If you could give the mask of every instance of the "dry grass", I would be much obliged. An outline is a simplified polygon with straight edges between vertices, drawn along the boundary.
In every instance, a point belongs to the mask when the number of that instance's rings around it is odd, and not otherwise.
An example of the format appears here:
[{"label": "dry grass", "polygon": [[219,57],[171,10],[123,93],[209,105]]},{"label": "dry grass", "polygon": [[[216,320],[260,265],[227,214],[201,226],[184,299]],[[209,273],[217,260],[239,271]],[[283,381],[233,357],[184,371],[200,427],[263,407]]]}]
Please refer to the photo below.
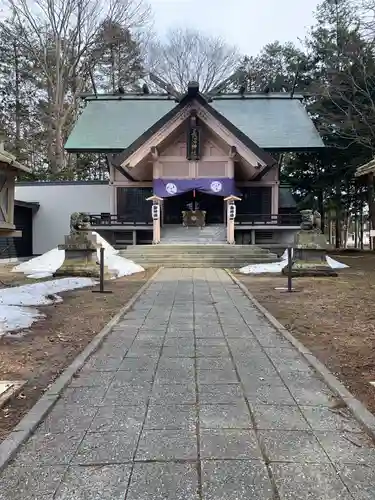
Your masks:
[{"label": "dry grass", "polygon": [[[0,379],[17,380],[21,379],[28,381],[19,397],[14,399],[5,407],[0,410],[0,442],[33,405],[47,387],[73,360],[105,325],[130,299],[139,289],[154,273],[156,269],[149,269],[144,272],[105,283],[107,288],[112,290],[113,294],[96,294],[92,293],[93,288],[89,288],[62,293],[63,303],[52,306],[41,307],[38,309],[46,315],[45,319],[36,322],[23,337],[9,337],[0,339]],[[3,269],[0,276],[10,281],[13,274],[9,277]]]},{"label": "dry grass", "polygon": [[275,287],[286,286],[286,277],[263,277],[238,276],[256,298],[289,330],[341,379],[341,380],[371,411],[375,412],[375,388],[368,382],[375,381],[375,253],[344,255],[332,257],[349,265],[349,269],[341,270],[337,278],[299,278],[293,280],[293,286],[297,289],[297,293],[285,293],[275,290]]}]

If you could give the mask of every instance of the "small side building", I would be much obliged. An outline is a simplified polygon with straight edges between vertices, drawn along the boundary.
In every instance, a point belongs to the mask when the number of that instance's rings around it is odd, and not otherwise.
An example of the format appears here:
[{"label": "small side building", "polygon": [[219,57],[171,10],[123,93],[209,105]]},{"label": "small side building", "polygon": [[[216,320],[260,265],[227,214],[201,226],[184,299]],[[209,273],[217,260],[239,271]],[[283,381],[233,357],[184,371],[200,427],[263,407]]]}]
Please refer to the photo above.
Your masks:
[{"label": "small side building", "polygon": [[21,172],[30,172],[30,169],[22,165],[17,161],[15,156],[4,150],[5,137],[0,133],[0,260],[5,259],[16,259],[32,255],[32,215],[37,208],[37,203],[32,205],[15,200],[15,183],[17,175]]}]

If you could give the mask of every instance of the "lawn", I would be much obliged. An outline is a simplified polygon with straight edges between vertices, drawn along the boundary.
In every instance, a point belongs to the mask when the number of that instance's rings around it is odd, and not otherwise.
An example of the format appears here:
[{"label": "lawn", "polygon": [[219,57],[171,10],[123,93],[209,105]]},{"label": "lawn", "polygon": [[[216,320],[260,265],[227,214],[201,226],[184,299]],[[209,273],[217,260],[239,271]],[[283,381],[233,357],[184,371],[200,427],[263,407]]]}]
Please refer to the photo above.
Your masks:
[{"label": "lawn", "polygon": [[[86,346],[105,325],[130,299],[154,273],[156,269],[148,269],[144,272],[107,282],[105,287],[114,293],[108,294],[92,294],[93,287],[62,293],[63,303],[37,308],[47,316],[31,326],[25,335],[0,338],[0,380],[28,380],[21,393],[0,410],[0,442],[35,403],[44,391]],[[9,272],[10,266],[6,269],[2,266],[0,273],[0,280],[12,286],[34,282],[20,275]]]},{"label": "lawn", "polygon": [[349,269],[341,270],[337,278],[294,278],[293,283],[297,293],[284,293],[274,288],[286,286],[286,277],[237,275],[250,291],[287,329],[316,355],[371,411],[375,413],[375,387],[369,383],[375,381],[375,254],[370,252],[362,254],[331,255],[335,259],[350,265]]}]

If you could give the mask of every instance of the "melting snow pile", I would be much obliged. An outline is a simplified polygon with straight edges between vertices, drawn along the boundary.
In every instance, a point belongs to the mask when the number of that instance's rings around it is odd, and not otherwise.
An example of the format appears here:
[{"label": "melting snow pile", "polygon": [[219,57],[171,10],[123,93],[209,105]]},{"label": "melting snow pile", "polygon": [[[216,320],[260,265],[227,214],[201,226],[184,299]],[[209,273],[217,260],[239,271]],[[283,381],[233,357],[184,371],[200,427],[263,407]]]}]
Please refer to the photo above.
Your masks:
[{"label": "melting snow pile", "polygon": [[43,316],[34,306],[49,305],[55,303],[62,302],[62,298],[56,294],[66,291],[94,285],[96,282],[91,278],[63,278],[60,279],[16,287],[8,288],[0,290],[0,337],[9,331],[27,328],[35,321]]},{"label": "melting snow pile", "polygon": [[[62,266],[65,258],[65,251],[55,248],[42,255],[20,264],[12,269],[13,272],[22,272],[30,278],[38,279],[52,276],[54,272]],[[104,257],[105,264],[115,279],[118,278],[144,271],[142,267],[129,260],[118,255],[118,251],[113,248],[107,241],[98,234],[94,232],[98,242],[105,248]],[[99,248],[98,250],[98,260],[99,258]]]},{"label": "melting snow pile", "polygon": [[[286,266],[288,262],[287,257],[287,251],[285,251],[281,258],[280,262],[269,263],[249,265],[241,268],[238,272],[245,274],[252,274],[275,273],[281,273],[282,269]],[[335,260],[328,256],[326,256],[326,260],[329,266],[333,269],[343,269],[348,267],[347,265],[339,262]]]}]

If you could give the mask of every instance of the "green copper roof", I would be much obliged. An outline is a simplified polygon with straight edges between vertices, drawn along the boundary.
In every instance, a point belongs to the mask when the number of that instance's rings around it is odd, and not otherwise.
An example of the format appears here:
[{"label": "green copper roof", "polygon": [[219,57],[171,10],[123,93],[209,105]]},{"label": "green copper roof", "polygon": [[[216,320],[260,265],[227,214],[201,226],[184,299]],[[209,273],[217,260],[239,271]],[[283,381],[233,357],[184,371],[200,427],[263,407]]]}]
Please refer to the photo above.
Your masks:
[{"label": "green copper roof", "polygon": [[[127,148],[143,134],[177,106],[176,102],[163,96],[102,96],[86,98],[86,106],[74,127],[65,146],[67,151],[100,151],[104,152],[121,151]],[[305,150],[325,147],[312,121],[298,98],[292,99],[286,94],[268,95],[261,94],[249,96],[242,100],[239,96],[221,96],[213,100],[210,105],[238,129],[263,149],[296,150]]]},{"label": "green copper roof", "polygon": [[116,150],[121,151],[131,144],[157,121],[177,105],[173,99],[129,99],[107,98],[103,99],[87,100],[86,106],[77,121],[65,145],[65,149],[69,151],[107,151]]},{"label": "green copper roof", "polygon": [[324,147],[323,142],[300,100],[287,98],[271,98],[266,99],[221,99],[215,100],[211,103],[212,107],[230,121],[240,130],[249,137],[260,147],[266,149],[281,149],[285,150],[302,149],[310,149]]}]

